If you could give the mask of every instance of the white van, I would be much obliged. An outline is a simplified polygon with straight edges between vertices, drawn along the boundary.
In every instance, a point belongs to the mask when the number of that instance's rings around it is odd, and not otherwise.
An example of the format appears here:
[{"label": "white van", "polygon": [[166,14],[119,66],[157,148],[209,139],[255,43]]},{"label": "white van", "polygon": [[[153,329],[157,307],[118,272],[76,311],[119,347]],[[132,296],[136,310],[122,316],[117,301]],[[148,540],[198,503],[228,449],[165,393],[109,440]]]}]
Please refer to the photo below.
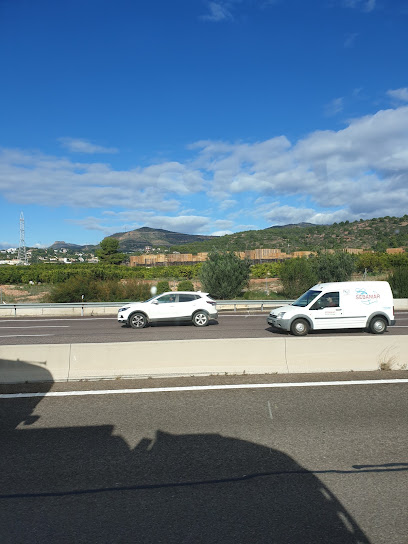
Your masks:
[{"label": "white van", "polygon": [[267,319],[268,324],[275,328],[288,331],[297,336],[304,336],[311,330],[361,328],[367,328],[372,334],[380,334],[386,332],[387,326],[395,324],[392,291],[387,281],[365,281],[363,282],[338,282],[317,284],[290,305],[280,307],[272,310]]}]

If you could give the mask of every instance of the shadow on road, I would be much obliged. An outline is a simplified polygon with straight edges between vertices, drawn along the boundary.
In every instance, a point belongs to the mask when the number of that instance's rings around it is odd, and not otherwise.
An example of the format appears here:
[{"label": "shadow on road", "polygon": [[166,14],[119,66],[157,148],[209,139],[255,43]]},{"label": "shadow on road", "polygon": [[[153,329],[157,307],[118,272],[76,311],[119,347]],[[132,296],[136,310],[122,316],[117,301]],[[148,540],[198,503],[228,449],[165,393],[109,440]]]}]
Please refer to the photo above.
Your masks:
[{"label": "shadow on road", "polygon": [[0,400],[0,539],[2,543],[30,542],[165,543],[254,543],[329,544],[368,543],[367,539],[351,517],[332,493],[316,476],[302,467],[285,453],[249,442],[213,434],[174,435],[158,430],[154,442],[144,438],[132,451],[122,438],[114,435],[114,426],[55,428],[40,428],[41,422],[33,413],[41,397]]}]

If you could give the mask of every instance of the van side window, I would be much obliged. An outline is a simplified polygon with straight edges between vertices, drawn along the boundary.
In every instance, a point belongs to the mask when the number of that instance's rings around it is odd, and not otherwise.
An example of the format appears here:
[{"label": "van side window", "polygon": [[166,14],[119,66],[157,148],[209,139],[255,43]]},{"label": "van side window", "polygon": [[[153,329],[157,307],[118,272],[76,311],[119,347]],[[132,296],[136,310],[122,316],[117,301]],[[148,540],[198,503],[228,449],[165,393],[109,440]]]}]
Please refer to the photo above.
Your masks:
[{"label": "van side window", "polygon": [[312,310],[316,310],[331,307],[339,307],[339,292],[330,292],[323,295],[314,303],[310,309]]}]

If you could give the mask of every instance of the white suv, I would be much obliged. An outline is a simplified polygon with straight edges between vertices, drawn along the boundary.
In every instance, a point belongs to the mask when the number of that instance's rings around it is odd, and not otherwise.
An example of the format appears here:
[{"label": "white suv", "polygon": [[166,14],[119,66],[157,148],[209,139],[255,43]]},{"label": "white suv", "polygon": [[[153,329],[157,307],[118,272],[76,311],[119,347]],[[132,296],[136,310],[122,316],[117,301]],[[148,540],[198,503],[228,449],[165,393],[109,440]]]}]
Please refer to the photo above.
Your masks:
[{"label": "white suv", "polygon": [[210,319],[217,319],[218,315],[216,308],[216,302],[208,296],[208,293],[185,291],[169,292],[163,293],[143,302],[130,303],[118,310],[118,321],[128,325],[133,328],[144,328],[150,323],[169,321],[179,322],[180,321],[192,321],[195,326],[200,327],[208,325]]}]

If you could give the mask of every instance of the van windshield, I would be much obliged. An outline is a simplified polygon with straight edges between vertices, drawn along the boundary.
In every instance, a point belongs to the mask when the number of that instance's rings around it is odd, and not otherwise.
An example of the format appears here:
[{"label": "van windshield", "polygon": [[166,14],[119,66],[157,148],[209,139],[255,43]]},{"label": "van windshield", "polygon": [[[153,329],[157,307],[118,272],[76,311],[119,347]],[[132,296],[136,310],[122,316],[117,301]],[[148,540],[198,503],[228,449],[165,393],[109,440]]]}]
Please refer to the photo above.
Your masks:
[{"label": "van windshield", "polygon": [[321,294],[321,291],[312,290],[308,290],[308,291],[299,297],[296,301],[291,304],[295,306],[305,307],[311,303],[317,296]]}]

